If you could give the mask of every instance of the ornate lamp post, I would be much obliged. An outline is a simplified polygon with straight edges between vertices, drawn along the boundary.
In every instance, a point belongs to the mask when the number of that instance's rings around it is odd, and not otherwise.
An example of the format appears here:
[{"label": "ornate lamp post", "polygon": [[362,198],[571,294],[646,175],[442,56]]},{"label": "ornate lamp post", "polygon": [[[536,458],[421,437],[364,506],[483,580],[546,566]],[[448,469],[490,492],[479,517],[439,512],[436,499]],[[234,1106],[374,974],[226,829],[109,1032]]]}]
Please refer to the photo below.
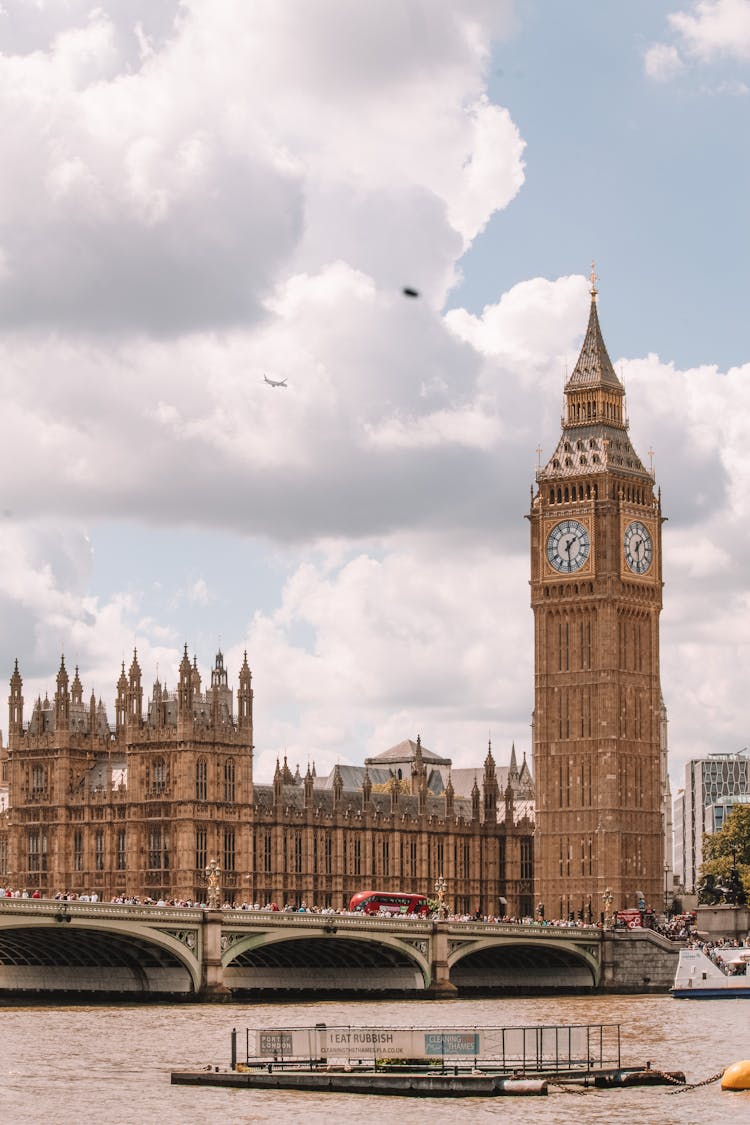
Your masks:
[{"label": "ornate lamp post", "polygon": [[440,874],[434,885],[435,892],[438,900],[438,914],[440,919],[444,918],[447,913],[447,908],[445,902],[445,896],[448,884],[443,875]]},{"label": "ornate lamp post", "polygon": [[205,872],[208,888],[208,902],[207,904],[209,909],[216,910],[220,908],[220,887],[221,869],[218,861],[214,858],[208,864]]},{"label": "ornate lamp post", "polygon": [[670,866],[668,862],[664,862],[664,912],[668,917],[670,910],[670,904],[668,880]]},{"label": "ornate lamp post", "polygon": [[613,894],[611,888],[607,887],[602,894],[603,905],[604,909],[604,922],[605,928],[610,928],[612,919],[611,910],[613,899]]}]

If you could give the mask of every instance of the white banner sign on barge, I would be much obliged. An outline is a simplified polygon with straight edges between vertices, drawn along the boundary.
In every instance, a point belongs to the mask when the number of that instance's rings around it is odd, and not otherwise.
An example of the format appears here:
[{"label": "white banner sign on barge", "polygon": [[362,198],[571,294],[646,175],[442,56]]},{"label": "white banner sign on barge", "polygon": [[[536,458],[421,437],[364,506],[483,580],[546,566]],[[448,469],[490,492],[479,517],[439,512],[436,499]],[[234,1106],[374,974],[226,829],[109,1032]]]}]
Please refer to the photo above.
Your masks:
[{"label": "white banner sign on barge", "polygon": [[335,1026],[319,1025],[307,1028],[248,1030],[247,1056],[262,1060],[283,1061],[306,1060],[324,1063],[336,1061],[410,1060],[481,1060],[539,1066],[584,1066],[603,1063],[606,1056],[619,1058],[619,1028],[615,1025],[544,1026],[505,1028],[459,1028],[431,1029]]}]

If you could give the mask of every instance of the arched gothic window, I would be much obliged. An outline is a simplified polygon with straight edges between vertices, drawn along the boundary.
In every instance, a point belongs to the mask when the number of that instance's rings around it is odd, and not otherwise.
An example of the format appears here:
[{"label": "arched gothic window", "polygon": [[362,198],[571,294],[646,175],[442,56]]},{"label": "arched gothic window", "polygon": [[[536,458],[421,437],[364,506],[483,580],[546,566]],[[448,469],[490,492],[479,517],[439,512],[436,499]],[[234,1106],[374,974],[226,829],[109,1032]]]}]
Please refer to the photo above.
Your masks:
[{"label": "arched gothic window", "polygon": [[204,802],[207,798],[207,763],[205,758],[199,758],[196,763],[196,793],[195,791],[196,800]]},{"label": "arched gothic window", "polygon": [[227,802],[234,802],[235,798],[235,763],[233,758],[229,758],[225,761],[224,768],[224,800]]},{"label": "arched gothic window", "polygon": [[151,768],[151,788],[157,792],[163,791],[166,787],[167,779],[167,771],[165,759],[160,756],[154,759]]}]

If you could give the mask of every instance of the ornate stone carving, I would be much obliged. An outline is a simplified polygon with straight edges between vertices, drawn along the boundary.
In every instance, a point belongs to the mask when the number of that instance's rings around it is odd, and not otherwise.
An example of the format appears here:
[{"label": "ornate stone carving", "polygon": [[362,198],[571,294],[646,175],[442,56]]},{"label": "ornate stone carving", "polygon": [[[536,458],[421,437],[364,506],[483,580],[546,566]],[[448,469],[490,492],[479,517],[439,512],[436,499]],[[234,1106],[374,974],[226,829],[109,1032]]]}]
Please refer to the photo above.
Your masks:
[{"label": "ornate stone carving", "polygon": [[413,948],[423,956],[427,958],[429,946],[429,942],[426,940],[407,940],[405,943]]},{"label": "ornate stone carving", "polygon": [[162,930],[162,932],[174,938],[193,952],[197,950],[197,930],[193,929],[178,929],[174,930]]},{"label": "ornate stone carving", "polygon": [[221,940],[221,948],[223,952],[247,935],[240,932],[229,932],[222,933]]}]

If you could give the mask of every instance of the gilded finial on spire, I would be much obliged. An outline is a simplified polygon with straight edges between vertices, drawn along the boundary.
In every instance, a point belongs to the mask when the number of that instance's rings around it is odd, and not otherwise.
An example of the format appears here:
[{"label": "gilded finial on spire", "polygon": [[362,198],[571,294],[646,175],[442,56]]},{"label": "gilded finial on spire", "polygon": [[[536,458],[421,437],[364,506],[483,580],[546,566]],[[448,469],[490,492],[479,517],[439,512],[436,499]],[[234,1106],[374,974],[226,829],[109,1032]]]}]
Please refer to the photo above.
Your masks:
[{"label": "gilded finial on spire", "polygon": [[599,278],[595,271],[595,263],[592,259],[591,268],[590,281],[591,285],[590,292],[592,298],[595,302],[598,291],[596,287],[596,283]]}]

